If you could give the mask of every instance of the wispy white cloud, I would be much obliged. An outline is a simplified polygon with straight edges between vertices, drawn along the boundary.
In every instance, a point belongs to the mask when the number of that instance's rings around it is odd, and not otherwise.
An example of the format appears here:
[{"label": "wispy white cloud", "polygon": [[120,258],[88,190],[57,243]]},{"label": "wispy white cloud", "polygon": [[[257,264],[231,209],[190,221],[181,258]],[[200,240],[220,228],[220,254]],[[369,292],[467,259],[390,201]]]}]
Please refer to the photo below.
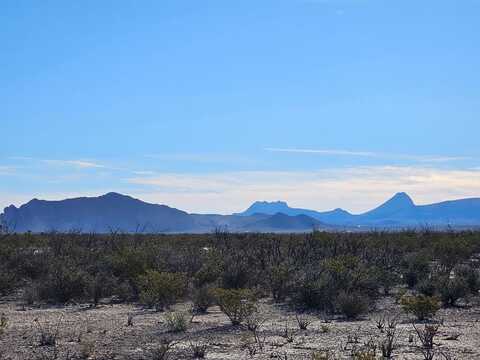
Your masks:
[{"label": "wispy white cloud", "polygon": [[77,160],[67,160],[47,159],[43,159],[45,160],[40,160],[44,163],[49,165],[62,166],[68,166],[83,169],[101,168],[105,168],[105,166],[96,162],[91,161]]},{"label": "wispy white cloud", "polygon": [[283,172],[279,171],[265,172],[236,172],[201,174],[166,174],[154,176],[128,178],[126,182],[136,186],[144,186],[143,190],[136,189],[135,195],[150,201],[163,203],[193,212],[210,212],[229,213],[238,211],[249,206],[251,202],[258,200],[287,200],[292,206],[324,210],[340,207],[356,212],[368,210],[382,202],[398,191],[405,191],[411,194],[417,203],[428,203],[451,199],[480,196],[480,171],[472,170],[450,170],[425,167],[362,167],[342,169],[328,169],[311,172]]},{"label": "wispy white cloud", "polygon": [[445,162],[467,160],[472,160],[472,157],[458,156],[421,155],[404,154],[384,153],[378,152],[356,151],[337,149],[314,149],[292,148],[265,148],[266,151],[273,152],[287,153],[308,154],[312,154],[338,156],[365,157],[370,158],[408,160],[420,162]]},{"label": "wispy white cloud", "polygon": [[75,159],[44,159],[32,157],[24,156],[13,156],[8,158],[11,160],[18,161],[29,163],[39,163],[54,166],[72,167],[77,168],[83,169],[102,168],[108,168],[104,165],[95,160]]}]

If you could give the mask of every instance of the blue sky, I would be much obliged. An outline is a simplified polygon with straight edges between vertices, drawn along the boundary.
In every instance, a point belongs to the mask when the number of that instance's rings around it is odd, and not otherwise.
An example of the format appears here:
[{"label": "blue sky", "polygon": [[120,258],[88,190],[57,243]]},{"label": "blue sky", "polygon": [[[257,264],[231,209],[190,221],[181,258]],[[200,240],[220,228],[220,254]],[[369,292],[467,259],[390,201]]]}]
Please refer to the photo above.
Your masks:
[{"label": "blue sky", "polygon": [[480,196],[480,119],[480,92],[479,1],[282,0],[230,1],[33,1],[7,0],[0,3],[0,119],[2,138],[0,154],[0,206],[19,205],[33,197],[52,199],[117,191],[191,211],[228,213],[241,210],[254,200],[286,200],[293,205],[323,210],[339,206],[357,212],[370,208],[397,191],[408,191],[419,204],[461,197]]}]

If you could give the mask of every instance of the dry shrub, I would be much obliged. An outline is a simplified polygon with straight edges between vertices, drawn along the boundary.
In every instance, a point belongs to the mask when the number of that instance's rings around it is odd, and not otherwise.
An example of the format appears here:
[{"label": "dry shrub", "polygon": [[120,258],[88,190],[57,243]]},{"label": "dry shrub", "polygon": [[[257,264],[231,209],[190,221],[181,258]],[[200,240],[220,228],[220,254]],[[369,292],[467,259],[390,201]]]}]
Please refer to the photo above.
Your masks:
[{"label": "dry shrub", "polygon": [[413,314],[420,321],[434,317],[437,312],[440,308],[439,300],[435,297],[431,297],[423,295],[419,295],[417,296],[404,296],[400,302],[403,309],[406,313]]},{"label": "dry shrub", "polygon": [[174,304],[177,301],[185,294],[186,288],[186,279],[184,274],[176,273],[159,272],[157,271],[149,270],[147,273],[139,278],[139,282],[141,290],[140,297],[141,302],[150,307],[154,307],[158,311],[162,311],[167,307]]},{"label": "dry shrub", "polygon": [[239,325],[249,316],[256,311],[256,300],[252,291],[248,289],[225,289],[219,288],[214,291],[216,301],[223,313],[225,313],[233,325]]}]

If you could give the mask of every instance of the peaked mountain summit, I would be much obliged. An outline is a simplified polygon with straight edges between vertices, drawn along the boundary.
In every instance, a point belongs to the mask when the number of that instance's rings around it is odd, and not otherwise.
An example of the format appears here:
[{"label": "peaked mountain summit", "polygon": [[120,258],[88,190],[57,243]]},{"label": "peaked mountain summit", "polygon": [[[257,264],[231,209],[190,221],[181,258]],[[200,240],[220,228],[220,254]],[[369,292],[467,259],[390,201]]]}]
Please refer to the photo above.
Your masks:
[{"label": "peaked mountain summit", "polygon": [[376,208],[363,214],[358,218],[365,222],[377,222],[382,223],[395,222],[401,219],[402,220],[413,219],[418,217],[418,209],[409,195],[404,192],[401,192],[396,194],[390,199],[383,204]]}]

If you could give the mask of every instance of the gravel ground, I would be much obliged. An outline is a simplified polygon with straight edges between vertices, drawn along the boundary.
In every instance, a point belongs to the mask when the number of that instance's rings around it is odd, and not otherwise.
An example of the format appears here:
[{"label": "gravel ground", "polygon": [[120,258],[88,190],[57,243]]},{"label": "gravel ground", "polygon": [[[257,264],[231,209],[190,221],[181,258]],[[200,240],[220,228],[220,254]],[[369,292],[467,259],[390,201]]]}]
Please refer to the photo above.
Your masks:
[{"label": "gravel ground", "polygon": [[[399,306],[390,297],[379,301],[375,310],[357,321],[345,321],[341,319],[326,319],[319,314],[304,314],[311,322],[307,330],[299,331],[295,316],[286,306],[273,304],[268,300],[262,301],[259,308],[264,322],[259,332],[259,338],[264,345],[262,350],[257,347],[257,354],[251,355],[244,345],[252,342],[252,335],[244,326],[233,327],[226,316],[216,307],[210,308],[208,314],[196,316],[189,325],[186,333],[176,334],[168,333],[163,314],[150,311],[134,305],[115,304],[111,305],[105,304],[94,308],[78,304],[62,307],[24,307],[11,298],[0,300],[0,311],[8,320],[8,327],[0,338],[0,359],[24,360],[48,359],[162,359],[151,354],[165,339],[174,340],[169,359],[192,359],[191,344],[206,344],[207,350],[206,359],[310,359],[314,351],[328,351],[340,359],[349,359],[354,350],[363,348],[366,342],[377,344],[386,336],[376,326],[375,320],[384,316],[398,316],[397,334],[398,338],[394,354],[396,359],[423,359],[418,338],[409,318],[401,313]],[[443,324],[435,341],[436,359],[480,359],[480,306],[478,299],[467,306],[440,310],[437,317]],[[40,345],[41,332],[55,334],[57,345]],[[188,303],[176,305],[175,311],[186,311],[189,307]],[[288,339],[283,336],[286,326],[293,335]],[[133,315],[133,326],[127,326],[128,315]]]}]

